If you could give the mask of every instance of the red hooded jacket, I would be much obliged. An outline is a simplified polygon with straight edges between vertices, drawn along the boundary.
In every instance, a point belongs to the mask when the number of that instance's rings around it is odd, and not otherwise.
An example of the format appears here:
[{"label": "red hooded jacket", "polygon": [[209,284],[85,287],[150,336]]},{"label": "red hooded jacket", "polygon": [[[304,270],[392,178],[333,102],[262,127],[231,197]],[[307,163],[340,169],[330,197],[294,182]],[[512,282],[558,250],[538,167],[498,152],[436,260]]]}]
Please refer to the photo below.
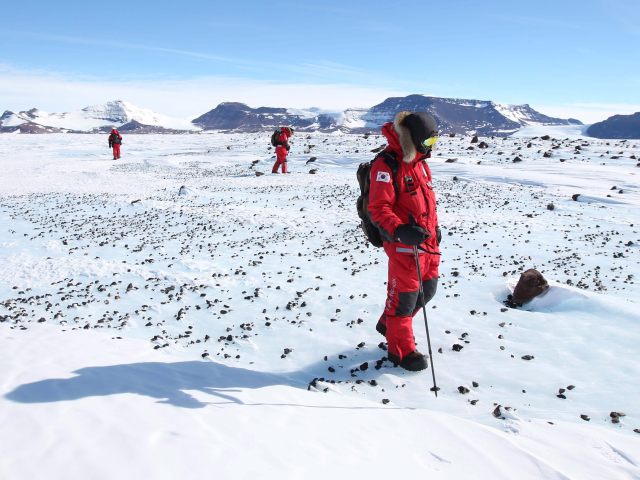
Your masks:
[{"label": "red hooded jacket", "polygon": [[[430,253],[440,253],[436,240],[436,228],[438,224],[436,208],[436,198],[432,186],[432,176],[428,165],[425,160],[428,156],[418,153],[410,163],[403,161],[404,154],[397,134],[391,121],[382,127],[382,132],[388,142],[385,152],[392,153],[397,160],[398,168],[395,177],[395,183],[398,188],[397,194],[392,177],[392,170],[382,158],[373,162],[370,173],[369,212],[372,220],[382,232],[384,240],[395,242],[394,233],[397,227],[403,224],[409,224],[413,222],[424,228],[431,235],[421,246]],[[411,245],[406,248],[412,249]],[[398,242],[400,246],[405,246]]]},{"label": "red hooded jacket", "polygon": [[117,129],[113,128],[108,138],[109,147],[111,147],[115,144],[121,144],[122,142],[122,137]]},{"label": "red hooded jacket", "polygon": [[278,137],[278,146],[282,146],[285,148],[289,147],[288,141],[289,137],[290,139],[289,130],[286,128],[282,128],[281,131],[280,135]]}]

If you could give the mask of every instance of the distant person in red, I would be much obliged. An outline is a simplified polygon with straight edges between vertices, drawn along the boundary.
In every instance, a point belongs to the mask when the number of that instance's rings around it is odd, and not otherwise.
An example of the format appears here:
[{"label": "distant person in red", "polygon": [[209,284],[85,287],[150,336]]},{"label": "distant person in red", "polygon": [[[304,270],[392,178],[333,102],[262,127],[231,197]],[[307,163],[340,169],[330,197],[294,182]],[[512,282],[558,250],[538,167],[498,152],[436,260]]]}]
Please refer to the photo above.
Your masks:
[{"label": "distant person in red", "polygon": [[115,160],[120,159],[120,149],[122,142],[122,137],[117,129],[113,128],[110,134],[108,139],[109,147],[113,149],[113,159]]},{"label": "distant person in red", "polygon": [[293,129],[289,127],[281,127],[279,136],[277,134],[277,139],[273,142],[276,147],[276,160],[272,169],[272,173],[278,173],[279,166],[282,166],[282,174],[287,173],[287,157],[290,147],[288,140],[294,133]]}]

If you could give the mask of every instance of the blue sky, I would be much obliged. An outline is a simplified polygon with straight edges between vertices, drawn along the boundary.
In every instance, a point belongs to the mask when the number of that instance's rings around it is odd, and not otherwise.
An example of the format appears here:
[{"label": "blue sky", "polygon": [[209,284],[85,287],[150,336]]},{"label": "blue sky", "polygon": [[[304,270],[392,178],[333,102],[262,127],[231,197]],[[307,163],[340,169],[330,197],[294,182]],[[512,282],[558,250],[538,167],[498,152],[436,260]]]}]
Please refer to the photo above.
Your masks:
[{"label": "blue sky", "polygon": [[640,0],[453,1],[449,2],[354,0],[311,2],[287,0],[251,1],[165,1],[93,2],[81,1],[33,1],[11,2],[2,7],[3,28],[0,32],[0,109],[24,109],[34,106],[51,110],[68,110],[117,98],[174,115],[200,114],[224,100],[243,101],[251,105],[336,108],[372,106],[390,95],[417,93],[453,97],[487,99],[505,103],[529,103],[545,112],[595,121],[611,114],[640,110]]}]

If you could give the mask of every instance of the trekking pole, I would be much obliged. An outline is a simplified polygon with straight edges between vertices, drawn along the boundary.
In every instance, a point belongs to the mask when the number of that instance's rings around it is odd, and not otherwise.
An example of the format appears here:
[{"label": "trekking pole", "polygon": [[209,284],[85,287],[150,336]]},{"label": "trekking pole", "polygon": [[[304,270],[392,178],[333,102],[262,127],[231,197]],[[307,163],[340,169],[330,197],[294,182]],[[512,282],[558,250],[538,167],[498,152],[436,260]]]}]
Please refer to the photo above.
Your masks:
[{"label": "trekking pole", "polygon": [[427,337],[428,345],[428,351],[431,362],[431,366],[433,382],[433,388],[430,389],[435,392],[436,399],[438,395],[437,393],[439,389],[436,385],[436,381],[433,360],[433,356],[431,346],[429,330],[426,312],[426,307],[424,299],[424,290],[423,288],[421,271],[419,263],[419,257],[418,250],[417,246],[413,246],[414,254],[418,277],[419,285],[419,290],[423,313]]}]

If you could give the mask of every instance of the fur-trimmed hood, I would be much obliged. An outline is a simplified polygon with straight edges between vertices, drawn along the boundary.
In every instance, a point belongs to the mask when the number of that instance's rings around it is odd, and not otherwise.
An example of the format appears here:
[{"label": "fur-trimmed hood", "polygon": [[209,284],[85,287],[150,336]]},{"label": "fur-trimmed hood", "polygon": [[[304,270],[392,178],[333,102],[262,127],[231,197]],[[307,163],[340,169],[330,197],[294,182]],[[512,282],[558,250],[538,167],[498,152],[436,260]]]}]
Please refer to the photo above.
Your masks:
[{"label": "fur-trimmed hood", "polygon": [[398,141],[400,145],[403,155],[403,161],[406,163],[410,163],[414,161],[418,152],[413,142],[408,128],[402,125],[403,120],[413,112],[402,111],[397,113],[393,122],[393,127],[398,137]]},{"label": "fur-trimmed hood", "polygon": [[[407,116],[414,112],[402,111],[396,115],[393,122],[389,122],[383,125],[382,129],[382,133],[387,139],[389,145],[389,149],[394,151],[398,154],[402,156],[403,162],[407,163],[411,163],[417,159],[421,154],[417,149],[412,138],[411,131],[403,122]],[[430,157],[429,152],[426,157]],[[432,127],[434,129],[435,123]]]},{"label": "fur-trimmed hood", "polygon": [[382,126],[382,133],[387,139],[390,149],[402,155],[403,162],[410,163],[414,161],[418,155],[418,152],[412,140],[408,127],[401,125],[402,121],[413,112],[403,111],[396,115],[393,122],[388,122]]}]

